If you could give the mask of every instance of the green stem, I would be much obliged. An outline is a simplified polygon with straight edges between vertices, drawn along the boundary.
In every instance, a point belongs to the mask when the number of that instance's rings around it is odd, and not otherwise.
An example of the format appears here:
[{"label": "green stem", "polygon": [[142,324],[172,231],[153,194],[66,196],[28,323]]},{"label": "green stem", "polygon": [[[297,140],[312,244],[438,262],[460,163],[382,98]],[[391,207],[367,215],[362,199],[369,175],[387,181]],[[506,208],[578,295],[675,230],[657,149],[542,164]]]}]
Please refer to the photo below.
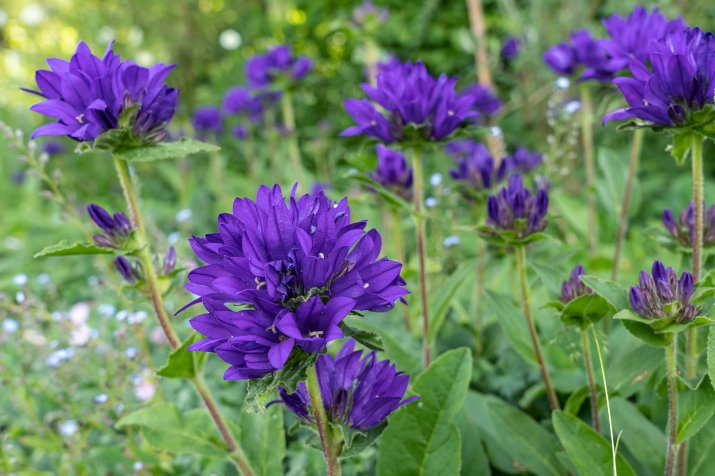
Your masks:
[{"label": "green stem", "polygon": [[[692,272],[695,283],[697,284],[701,276],[703,236],[703,209],[704,189],[703,166],[703,138],[697,134],[693,134],[692,139],[691,151],[692,157],[692,177],[694,212],[693,246],[692,261]],[[697,361],[698,357],[697,342],[697,328],[688,329],[687,346],[686,373],[685,374],[687,379],[695,378],[697,371]]]},{"label": "green stem", "polygon": [[587,215],[587,228],[589,252],[592,257],[596,255],[598,246],[595,183],[594,145],[593,142],[593,111],[590,87],[586,82],[582,82],[580,89],[582,107],[581,114],[581,127],[583,150],[585,165],[587,189],[588,194]]},{"label": "green stem", "polygon": [[420,295],[422,315],[423,351],[425,369],[431,362],[430,352],[429,323],[427,285],[426,254],[426,235],[423,211],[424,197],[424,188],[423,169],[421,153],[417,147],[412,149],[413,185],[415,210],[416,228],[416,236],[418,252]]},{"label": "green stem", "polygon": [[376,86],[377,69],[379,50],[378,45],[372,36],[366,38],[364,45],[365,51],[365,62],[368,75],[368,79],[371,85]]},{"label": "green stem", "polygon": [[596,432],[600,432],[600,427],[597,395],[594,375],[592,366],[592,362],[590,348],[590,344],[588,340],[587,328],[581,328],[580,331],[581,343],[590,396],[591,410],[591,414],[593,427]]},{"label": "green stem", "polygon": [[631,149],[627,179],[626,181],[618,226],[614,257],[611,272],[611,280],[615,281],[617,277],[622,249],[627,231],[629,216],[629,206],[632,194],[633,185],[638,168],[639,158],[641,153],[644,133],[644,129],[640,128],[635,130]]},{"label": "green stem", "polygon": [[[399,209],[396,207],[392,207],[392,214],[393,240],[397,261],[401,263],[405,263],[404,249],[402,239],[402,232],[399,213]],[[403,317],[406,331],[411,334],[412,328],[408,306],[403,306]]]},{"label": "green stem", "polygon": [[288,139],[288,149],[289,155],[295,174],[295,179],[305,187],[308,185],[303,183],[303,172],[297,134],[292,98],[292,94],[288,91],[284,91],[281,96],[281,108],[284,127],[287,129]]},{"label": "green stem", "polygon": [[[478,239],[477,248],[476,282],[475,293],[476,302],[475,311],[474,334],[474,339],[473,348],[475,355],[480,355],[483,350],[482,335],[482,308],[481,304],[484,287],[484,281],[486,266],[486,255],[487,249],[485,240]],[[477,223],[481,223],[481,214],[477,212]]]},{"label": "green stem", "polygon": [[609,395],[604,363],[596,331],[594,326],[590,326],[592,333],[598,357],[603,385],[606,404],[609,427],[610,439],[612,455],[612,461],[613,475],[617,476],[617,463],[616,442],[614,438],[612,418]]},{"label": "green stem", "polygon": [[[165,307],[146,234],[145,228],[138,204],[138,195],[130,173],[128,163],[116,156],[112,156],[115,166],[133,222],[136,228],[135,238],[140,249],[138,258],[140,259],[151,296],[153,306],[162,329],[173,350],[181,347],[181,342],[171,326]],[[230,432],[211,395],[201,379],[197,378],[191,380],[210,414],[215,424],[222,436],[232,458],[245,476],[254,476],[244,456]]]},{"label": "green stem", "polygon": [[338,437],[334,433],[328,421],[326,412],[323,403],[316,371],[315,366],[311,366],[307,371],[307,377],[306,384],[316,425],[319,435],[326,463],[328,476],[341,476],[341,467],[338,459],[341,443]]},{"label": "green stem", "polygon": [[677,341],[677,334],[673,334],[672,342],[666,348],[666,365],[668,388],[668,429],[667,452],[665,472],[665,476],[672,476],[675,472],[675,468],[679,449],[676,441],[678,416],[677,409],[677,367],[676,363]]},{"label": "green stem", "polygon": [[542,351],[533,317],[531,313],[530,302],[530,297],[527,279],[526,268],[526,251],[524,245],[516,245],[516,252],[517,271],[519,278],[521,294],[521,299],[524,315],[527,321],[528,326],[536,358],[541,372],[550,406],[552,410],[558,410],[560,406],[552,385],[550,377],[544,361]]}]

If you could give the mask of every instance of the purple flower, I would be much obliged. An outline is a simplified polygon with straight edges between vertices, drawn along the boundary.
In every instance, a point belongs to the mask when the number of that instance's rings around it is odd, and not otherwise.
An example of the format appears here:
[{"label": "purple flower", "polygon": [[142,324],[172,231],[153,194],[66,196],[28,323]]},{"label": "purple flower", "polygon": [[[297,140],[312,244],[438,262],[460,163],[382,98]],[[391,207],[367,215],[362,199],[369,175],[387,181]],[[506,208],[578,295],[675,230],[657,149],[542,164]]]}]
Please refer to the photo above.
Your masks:
[{"label": "purple flower", "polygon": [[562,289],[560,299],[562,303],[566,304],[568,303],[577,297],[589,294],[593,294],[593,290],[580,281],[580,276],[585,274],[583,266],[579,264],[571,271],[569,279],[562,282]]},{"label": "purple flower", "polygon": [[91,204],[87,206],[87,211],[90,217],[103,232],[103,234],[95,234],[93,238],[99,246],[109,248],[123,248],[132,233],[134,228],[127,216],[121,212],[114,213],[113,216],[100,206],[95,204]]},{"label": "purple flower", "polygon": [[[247,198],[234,200],[233,213],[220,214],[218,222],[218,232],[201,237],[194,237],[189,241],[197,256],[208,264],[190,272],[186,289],[197,295],[210,313],[191,325],[211,340],[223,336],[230,342],[242,315],[229,310],[225,303],[256,307],[249,315],[260,324],[252,325],[241,339],[254,341],[271,348],[281,342],[280,356],[294,348],[283,343],[291,339],[307,352],[318,352],[331,340],[342,336],[338,325],[348,313],[355,311],[383,312],[391,309],[395,302],[407,294],[400,274],[401,264],[386,258],[378,259],[382,240],[376,230],[365,231],[366,221],[352,223],[346,198],[338,202],[331,202],[322,192],[295,197],[295,186],[287,203],[280,187],[276,184],[272,189],[265,186],[259,188],[255,202]],[[218,327],[211,335],[202,323],[208,320]],[[203,340],[194,345],[194,350],[206,350]],[[274,359],[271,372],[286,362]]]},{"label": "purple flower", "polygon": [[514,153],[508,156],[503,159],[506,164],[507,171],[516,172],[524,174],[528,173],[538,167],[543,163],[543,157],[541,153],[535,152],[531,152],[527,149],[523,147],[518,147]]},{"label": "purple flower", "polygon": [[115,266],[123,278],[131,285],[143,281],[143,273],[141,265],[138,261],[134,265],[124,256],[115,257]]},{"label": "purple flower", "polygon": [[371,178],[378,182],[384,187],[391,190],[403,198],[410,199],[412,195],[412,168],[408,166],[403,154],[380,144],[376,146],[378,162],[377,169],[369,174]]},{"label": "purple flower", "polygon": [[292,82],[297,82],[304,78],[312,69],[313,65],[313,61],[306,56],[294,56],[289,46],[285,45],[280,45],[261,55],[254,55],[247,63],[245,69],[249,84],[252,88],[266,88],[272,86],[277,80],[282,79]]},{"label": "purple flower", "polygon": [[574,74],[579,66],[576,57],[574,49],[569,45],[565,43],[560,43],[550,48],[544,53],[543,58],[548,67],[558,74],[563,75],[570,76]]},{"label": "purple flower", "polygon": [[114,129],[127,129],[134,143],[157,143],[166,137],[166,127],[174,114],[178,99],[178,90],[166,87],[164,80],[175,65],[156,64],[150,68],[141,67],[128,60],[121,61],[118,55],[114,54],[111,42],[102,59],[93,55],[86,43],[81,42],[70,61],[53,58],[46,61],[52,70],[39,70],[36,74],[36,81],[40,91],[28,91],[43,97],[44,101],[32,106],[31,110],[59,120],[53,123],[42,126],[33,133],[32,137],[47,136],[67,136],[78,141],[92,141],[105,132]]},{"label": "purple flower", "polygon": [[[687,208],[680,213],[677,222],[671,210],[665,209],[662,214],[664,226],[675,239],[683,246],[692,246],[694,230],[694,205],[691,201]],[[703,245],[707,246],[715,244],[715,205],[712,205],[708,210],[703,203],[703,212],[704,216],[703,225]]]},{"label": "purple flower", "polygon": [[612,112],[604,117],[603,122],[633,118],[637,118],[661,126],[685,126],[693,121],[692,114],[701,111],[706,105],[712,105],[715,91],[715,38],[712,33],[706,33],[698,28],[687,28],[670,32],[662,40],[651,42],[648,57],[651,64],[651,68],[634,57],[629,64],[633,77],[618,77],[613,82],[618,86],[630,107]]},{"label": "purple flower", "polygon": [[542,188],[538,189],[535,194],[523,186],[523,180],[520,174],[509,176],[508,185],[500,190],[498,194],[489,196],[487,203],[487,225],[503,230],[514,231],[519,239],[534,233],[542,231],[546,226],[546,214],[548,210],[548,195],[546,190]]},{"label": "purple flower", "polygon": [[[334,358],[327,354],[321,354],[316,363],[316,371],[324,407],[329,420],[333,423],[362,431],[367,431],[377,426],[390,414],[402,406],[420,398],[416,396],[403,399],[409,383],[409,376],[396,370],[395,366],[389,360],[378,361],[375,352],[370,352],[363,358],[363,351],[355,351],[355,341],[349,338]],[[301,419],[310,423],[314,422],[313,411],[305,384],[301,381],[295,394],[288,394],[282,387],[280,391],[280,402]]]},{"label": "purple flower", "polygon": [[165,254],[163,261],[162,272],[163,270],[163,275],[167,275],[171,274],[174,269],[176,265],[176,261],[177,257],[175,248],[170,245]]},{"label": "purple flower", "polygon": [[601,21],[608,32],[610,38],[602,42],[602,46],[612,58],[617,59],[621,62],[620,70],[626,68],[633,57],[643,64],[648,61],[650,44],[653,41],[659,41],[671,32],[683,29],[687,26],[681,17],[669,22],[656,8],[649,12],[644,7],[636,6],[626,19],[616,14]]},{"label": "purple flower", "polygon": [[248,87],[232,87],[227,91],[224,97],[223,108],[226,113],[237,116],[246,115],[252,123],[258,123],[262,121],[264,109],[261,95],[255,95]]},{"label": "purple flower", "polygon": [[424,140],[442,140],[464,125],[468,118],[476,117],[477,113],[472,110],[474,100],[472,95],[455,91],[457,78],[451,78],[444,75],[434,78],[420,61],[416,63],[393,61],[379,65],[376,88],[367,83],[360,86],[370,99],[347,99],[344,104],[347,111],[357,124],[341,132],[343,136],[367,135],[388,143],[413,139]]},{"label": "purple flower", "polygon": [[672,267],[666,267],[657,259],[652,266],[652,270],[650,275],[643,269],[639,276],[639,284],[630,288],[629,297],[631,305],[636,312],[645,319],[654,319],[671,318],[680,323],[689,323],[702,311],[688,302],[694,291],[694,283],[692,275],[687,272],[683,272],[679,280]]},{"label": "purple flower", "polygon": [[501,56],[504,61],[508,62],[513,60],[517,58],[519,54],[521,43],[519,39],[513,36],[509,36],[504,39],[502,44],[501,51]]},{"label": "purple flower", "polygon": [[506,162],[502,161],[499,167],[495,167],[495,161],[484,144],[476,142],[470,139],[463,139],[452,142],[445,147],[446,152],[453,156],[457,163],[457,169],[450,169],[450,174],[454,180],[462,182],[469,187],[469,192],[488,190],[505,177],[506,171]]},{"label": "purple flower", "polygon": [[195,109],[192,119],[192,125],[198,137],[202,139],[202,140],[209,136],[216,136],[220,135],[223,129],[223,119],[220,110],[214,106],[205,106]]},{"label": "purple flower", "polygon": [[546,64],[555,72],[562,75],[572,76],[581,71],[580,80],[596,80],[600,82],[609,82],[622,67],[622,61],[611,57],[603,45],[604,40],[595,40],[587,30],[579,30],[571,34],[570,43],[561,43],[550,48],[544,53],[543,58]]},{"label": "purple flower", "polygon": [[237,125],[233,128],[232,133],[234,137],[240,140],[245,140],[248,136],[248,132],[246,128],[241,125]]},{"label": "purple flower", "polygon": [[358,28],[375,28],[385,23],[389,17],[389,11],[385,8],[379,8],[373,4],[373,2],[369,0],[365,0],[362,4],[358,5],[353,11],[352,20],[353,25]]},{"label": "purple flower", "polygon": [[49,140],[45,142],[42,148],[42,152],[46,153],[50,157],[66,152],[66,148],[64,144],[57,140]]},{"label": "purple flower", "polygon": [[501,109],[502,105],[500,100],[492,91],[489,87],[478,84],[465,88],[463,94],[472,96],[472,108],[479,114],[478,118],[492,116]]}]

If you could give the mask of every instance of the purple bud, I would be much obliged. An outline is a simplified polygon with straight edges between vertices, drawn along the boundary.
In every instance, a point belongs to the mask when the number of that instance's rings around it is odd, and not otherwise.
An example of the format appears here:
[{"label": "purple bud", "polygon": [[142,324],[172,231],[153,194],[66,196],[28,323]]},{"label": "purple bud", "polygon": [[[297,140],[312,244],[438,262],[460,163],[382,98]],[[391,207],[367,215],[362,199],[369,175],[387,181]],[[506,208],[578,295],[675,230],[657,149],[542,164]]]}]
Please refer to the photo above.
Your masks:
[{"label": "purple bud", "polygon": [[176,251],[174,247],[170,246],[167,250],[164,258],[163,269],[165,275],[170,274],[174,270],[176,263]]},{"label": "purple bud", "polygon": [[643,317],[649,317],[649,311],[640,289],[636,286],[631,286],[629,294],[629,298],[631,305],[636,312]]},{"label": "purple bud", "polygon": [[115,258],[115,266],[124,279],[130,284],[135,284],[139,280],[139,276],[136,270],[132,266],[128,259],[122,256],[118,256],[120,257]]},{"label": "purple bud", "polygon": [[116,212],[113,217],[116,224],[116,229],[118,233],[124,236],[128,236],[133,229],[131,222],[125,214],[121,212]]},{"label": "purple bud", "polygon": [[105,248],[118,248],[117,243],[111,238],[105,235],[101,234],[93,234],[93,239],[98,246]]},{"label": "purple bud", "polygon": [[116,222],[112,217],[105,209],[98,205],[94,204],[89,204],[87,208],[88,213],[92,220],[105,232],[109,234],[113,234],[116,230]]},{"label": "purple bud", "polygon": [[678,293],[680,301],[684,303],[688,302],[694,291],[694,280],[692,275],[688,272],[683,272],[679,281],[678,289]]}]

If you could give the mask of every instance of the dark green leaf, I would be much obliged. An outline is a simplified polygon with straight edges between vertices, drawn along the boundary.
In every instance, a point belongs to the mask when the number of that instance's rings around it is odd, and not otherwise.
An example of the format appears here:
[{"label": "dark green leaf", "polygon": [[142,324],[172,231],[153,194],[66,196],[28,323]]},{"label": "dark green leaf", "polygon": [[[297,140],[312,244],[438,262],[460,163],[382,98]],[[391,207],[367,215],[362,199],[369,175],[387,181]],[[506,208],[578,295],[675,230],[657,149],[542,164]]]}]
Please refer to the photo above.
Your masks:
[{"label": "dark green leaf", "polygon": [[708,335],[707,348],[707,359],[708,373],[710,381],[715,389],[715,326],[710,326]]},{"label": "dark green leaf", "polygon": [[[614,425],[614,433],[621,433],[620,442],[630,453],[643,469],[638,471],[638,474],[644,473],[659,476],[663,473],[665,461],[666,437],[662,430],[641,414],[637,406],[622,398],[618,397],[611,399],[610,403],[612,420]],[[608,428],[608,423],[606,409],[601,410],[601,428]]]},{"label": "dark green leaf", "polygon": [[432,297],[429,301],[430,322],[429,341],[433,343],[437,335],[443,324],[451,302],[460,287],[465,283],[475,283],[472,274],[476,273],[476,269],[477,259],[472,259],[464,262],[448,277],[432,295]]},{"label": "dark green leaf", "polygon": [[678,393],[678,422],[677,443],[683,443],[692,437],[708,422],[715,412],[715,390],[711,384],[709,376],[707,374],[699,383],[695,391],[688,388]]},{"label": "dark green leaf", "polygon": [[[349,440],[349,444],[340,455],[341,459],[347,459],[358,455],[375,443],[385,430],[387,426],[387,422],[383,421],[381,424],[371,429],[367,432],[360,432],[350,429],[345,430],[352,432],[352,434]],[[347,445],[348,438],[346,438],[345,440]]]},{"label": "dark green leaf", "polygon": [[251,413],[263,413],[268,400],[280,386],[285,387],[289,394],[295,392],[298,382],[306,380],[306,370],[314,363],[317,358],[317,354],[307,354],[301,350],[296,348],[292,353],[288,360],[282,369],[267,375],[259,379],[249,380],[247,387],[247,393],[244,408]]},{"label": "dark green leaf", "polygon": [[597,294],[589,294],[579,296],[567,303],[561,313],[561,320],[568,325],[575,325],[584,328],[591,324],[598,323],[602,318],[615,314],[615,308],[604,298]]},{"label": "dark green leaf", "polygon": [[380,351],[384,351],[384,345],[381,337],[375,332],[370,331],[353,327],[346,322],[349,319],[351,323],[362,318],[357,317],[346,319],[340,323],[340,327],[342,330],[345,337],[351,337],[364,346],[372,350]]},{"label": "dark green leaf", "polygon": [[363,174],[354,172],[350,172],[345,175],[344,178],[359,182],[371,188],[390,205],[396,208],[400,208],[406,210],[411,213],[414,213],[414,206],[393,192],[385,188],[378,182]]},{"label": "dark green leaf", "polygon": [[198,353],[187,350],[188,346],[200,339],[199,333],[193,333],[179,348],[173,351],[169,356],[166,364],[156,371],[158,375],[169,378],[191,378],[195,376],[200,369],[196,367],[196,363],[203,362],[204,353]]},{"label": "dark green leaf", "polygon": [[583,404],[589,397],[589,390],[588,386],[582,386],[570,395],[566,402],[564,406],[564,412],[574,415],[578,415],[579,411]]},{"label": "dark green leaf", "polygon": [[283,473],[283,459],[285,458],[286,446],[284,426],[283,410],[280,405],[274,405],[269,408],[261,415],[243,412],[238,416],[238,425],[240,429],[240,444],[256,476],[271,476]]},{"label": "dark green leaf", "polygon": [[497,317],[497,321],[513,348],[527,361],[536,364],[536,359],[526,321],[521,311],[516,308],[511,298],[488,290],[483,294],[485,306]]},{"label": "dark green leaf", "polygon": [[590,275],[582,275],[580,278],[582,282],[592,289],[597,294],[604,298],[617,310],[630,309],[630,302],[628,296],[628,291],[615,282],[605,279]]},{"label": "dark green leaf", "polygon": [[413,392],[420,396],[420,400],[406,406],[390,419],[388,428],[382,437],[376,473],[380,476],[411,476],[419,474],[434,476],[459,474],[461,458],[461,442],[459,430],[453,421],[464,400],[472,374],[472,362],[470,350],[464,348],[449,351],[443,354],[415,379],[412,388]]},{"label": "dark green leaf", "polygon": [[613,467],[613,457],[611,445],[604,437],[576,417],[562,411],[556,411],[553,415],[553,422],[556,433],[574,465],[581,475],[596,476],[612,476],[616,470],[619,476],[636,476],[635,472],[625,459],[619,453],[616,458],[616,468]]},{"label": "dark green leaf", "polygon": [[85,255],[97,255],[114,254],[116,250],[101,247],[95,244],[76,243],[70,244],[66,241],[62,241],[56,244],[46,247],[34,255],[34,258],[58,256]]},{"label": "dark green leaf", "polygon": [[675,134],[673,137],[673,141],[671,145],[669,145],[667,149],[678,165],[683,165],[687,159],[690,152],[690,148],[692,143],[692,136],[689,134]]},{"label": "dark green leaf", "polygon": [[115,150],[114,154],[118,157],[128,162],[145,162],[168,159],[179,159],[193,154],[207,152],[215,152],[221,149],[220,147],[184,137],[175,142],[165,142],[149,146],[121,149]]}]

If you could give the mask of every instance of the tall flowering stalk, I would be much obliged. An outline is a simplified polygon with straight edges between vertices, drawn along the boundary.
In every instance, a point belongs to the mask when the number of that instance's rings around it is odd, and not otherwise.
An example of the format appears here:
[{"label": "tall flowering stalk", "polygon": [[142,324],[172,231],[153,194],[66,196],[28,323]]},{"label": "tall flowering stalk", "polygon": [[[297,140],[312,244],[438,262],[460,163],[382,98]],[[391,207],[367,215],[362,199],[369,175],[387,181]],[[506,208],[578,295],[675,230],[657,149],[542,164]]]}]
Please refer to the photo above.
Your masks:
[{"label": "tall flowering stalk", "polygon": [[423,148],[429,143],[446,139],[459,129],[467,125],[469,119],[479,117],[474,108],[474,99],[471,93],[456,91],[457,79],[443,74],[436,78],[431,75],[423,63],[400,62],[396,60],[381,65],[377,76],[376,85],[362,84],[362,88],[370,99],[347,99],[344,106],[356,124],[342,132],[343,136],[365,135],[387,143],[400,143],[410,149],[413,174],[413,194],[415,207],[416,237],[418,252],[424,362],[427,367],[431,360],[430,352],[428,291],[426,266],[427,258],[424,208]]},{"label": "tall flowering stalk", "polygon": [[[85,43],[80,43],[71,60],[48,59],[51,71],[40,70],[35,75],[40,91],[35,92],[46,100],[31,107],[34,111],[59,120],[41,127],[32,136],[54,135],[70,137],[88,148],[116,150],[156,144],[166,137],[166,127],[176,108],[179,92],[164,83],[165,78],[174,67],[161,64],[148,68],[141,67],[128,60],[123,61],[113,52],[111,43],[102,58],[95,57]],[[132,238],[157,317],[168,342],[175,351],[182,344],[169,322],[157,273],[140,211],[138,195],[127,161],[113,152],[113,160],[131,217],[131,224],[121,215],[114,215],[111,222],[95,207],[90,208],[91,217],[107,234],[111,233],[113,238],[125,237],[133,225]],[[244,475],[249,476],[254,473],[222,416],[215,401],[199,376],[191,380],[210,414],[225,443],[234,463]]]},{"label": "tall flowering stalk", "polygon": [[524,187],[522,175],[511,175],[507,186],[499,190],[497,194],[489,196],[487,203],[487,225],[479,230],[486,239],[501,245],[514,247],[515,253],[522,308],[529,330],[536,359],[542,376],[550,406],[554,411],[560,408],[544,358],[535,323],[532,315],[526,261],[526,244],[540,238],[540,234],[547,226],[546,215],[549,203],[547,191],[541,187],[534,193]]}]

